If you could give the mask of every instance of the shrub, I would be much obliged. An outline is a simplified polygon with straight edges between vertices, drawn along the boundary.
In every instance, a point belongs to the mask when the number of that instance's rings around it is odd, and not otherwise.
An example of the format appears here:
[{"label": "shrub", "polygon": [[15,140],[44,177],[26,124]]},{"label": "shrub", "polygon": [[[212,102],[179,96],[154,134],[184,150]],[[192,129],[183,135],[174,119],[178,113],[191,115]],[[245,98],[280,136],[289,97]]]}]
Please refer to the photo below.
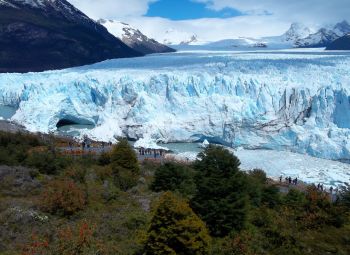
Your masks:
[{"label": "shrub", "polygon": [[71,162],[71,160],[65,157],[59,156],[50,151],[44,151],[40,152],[30,152],[25,162],[26,165],[30,167],[38,169],[42,174],[47,174],[51,175],[56,174],[60,171],[67,167]]},{"label": "shrub", "polygon": [[85,177],[87,172],[86,168],[80,165],[76,164],[70,166],[65,170],[64,174],[65,176],[75,181],[76,182],[83,183],[81,184],[85,183]]},{"label": "shrub", "polygon": [[46,186],[41,197],[41,205],[43,210],[53,214],[71,215],[83,209],[86,202],[84,193],[72,180],[68,179],[64,179],[60,180],[54,180],[49,182]]},{"label": "shrub", "polygon": [[102,152],[99,157],[98,160],[98,164],[101,166],[106,166],[110,164],[111,163],[111,159],[110,154],[106,152]]},{"label": "shrub", "polygon": [[57,231],[55,240],[50,240],[47,238],[40,238],[35,235],[32,236],[30,243],[25,246],[22,250],[22,255],[73,255],[96,254],[107,254],[107,252],[102,245],[102,243],[96,240],[94,236],[95,228],[90,224],[84,221],[74,227],[68,226],[61,229]]},{"label": "shrub", "polygon": [[340,199],[338,200],[340,200],[340,204],[344,206],[349,210],[350,210],[350,185],[346,185],[346,186],[341,187],[340,192],[340,197],[339,195]]},{"label": "shrub", "polygon": [[263,185],[267,183],[267,178],[266,174],[263,170],[259,169],[255,169],[249,172],[249,176],[257,181],[261,184],[263,184]]},{"label": "shrub", "polygon": [[154,255],[172,254],[195,255],[195,254],[202,255],[209,254],[210,242],[211,242],[210,237],[204,223],[200,219],[191,209],[186,202],[176,197],[171,192],[167,192],[160,197],[160,199],[154,215],[152,219],[150,227],[148,231],[148,238],[145,247],[145,254]]},{"label": "shrub", "polygon": [[264,187],[262,190],[262,198],[261,202],[265,205],[271,208],[273,208],[277,206],[281,203],[281,198],[279,188],[275,186],[271,185],[270,186]]},{"label": "shrub", "polygon": [[60,230],[58,234],[58,239],[57,244],[53,245],[52,254],[69,255],[97,254],[104,254],[103,248],[101,244],[97,241],[95,239],[93,235],[94,231],[94,226],[86,222],[82,222],[74,229],[69,226]]},{"label": "shrub", "polygon": [[283,201],[287,206],[291,206],[295,208],[301,207],[305,205],[306,201],[306,197],[304,193],[295,189],[290,189],[286,195],[284,196]]},{"label": "shrub", "polygon": [[233,231],[239,231],[246,227],[248,211],[248,195],[246,178],[245,174],[239,171],[240,161],[225,148],[210,145],[204,152],[199,155],[200,159],[195,162],[194,166],[197,173],[195,180],[197,188],[196,193],[191,201],[191,205],[194,210],[206,223],[212,235],[217,236],[225,236]]},{"label": "shrub", "polygon": [[45,238],[40,238],[37,236],[33,234],[31,237],[31,239],[30,243],[26,244],[22,249],[21,255],[45,255],[49,253],[49,243],[47,239]]},{"label": "shrub", "polygon": [[157,168],[155,174],[154,179],[151,185],[151,190],[158,192],[163,191],[178,191],[183,194],[188,195],[193,194],[195,190],[194,177],[193,169],[189,168],[189,167],[174,163],[166,163],[166,164]]}]

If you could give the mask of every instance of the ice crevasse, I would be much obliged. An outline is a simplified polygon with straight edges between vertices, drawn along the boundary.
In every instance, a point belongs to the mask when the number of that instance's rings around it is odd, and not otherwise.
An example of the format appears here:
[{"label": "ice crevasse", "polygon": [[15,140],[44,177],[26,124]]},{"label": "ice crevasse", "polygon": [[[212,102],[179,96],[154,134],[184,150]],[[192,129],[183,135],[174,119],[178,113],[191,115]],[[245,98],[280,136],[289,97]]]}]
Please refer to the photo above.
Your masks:
[{"label": "ice crevasse", "polygon": [[100,140],[110,140],[120,136],[136,139],[147,137],[164,142],[190,142],[206,140],[234,147],[238,146],[251,149],[264,149],[287,150],[329,159],[350,160],[350,55],[344,54],[246,53],[179,54],[152,56],[136,59],[112,60],[89,66],[50,72],[21,74],[0,74],[0,105],[14,106],[17,110],[12,120],[24,125],[30,131],[50,132],[56,130],[58,123],[64,121],[73,123],[95,125],[94,129],[84,132],[91,137]]}]

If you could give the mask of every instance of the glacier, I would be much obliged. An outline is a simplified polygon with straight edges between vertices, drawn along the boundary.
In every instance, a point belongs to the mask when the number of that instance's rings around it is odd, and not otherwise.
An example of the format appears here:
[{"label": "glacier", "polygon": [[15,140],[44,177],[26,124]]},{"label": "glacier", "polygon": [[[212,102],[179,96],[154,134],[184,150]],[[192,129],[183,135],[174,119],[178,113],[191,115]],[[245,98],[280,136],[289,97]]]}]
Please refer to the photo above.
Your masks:
[{"label": "glacier", "polygon": [[0,74],[0,106],[14,107],[16,111],[11,120],[24,126],[32,132],[56,132],[58,123],[67,122],[83,125],[93,125],[91,130],[84,130],[80,133],[99,140],[111,141],[122,135],[135,140],[142,138],[155,140],[159,142],[202,142],[207,139],[210,143],[219,143],[226,146],[250,149],[280,150],[301,153],[321,158],[346,161],[350,160],[350,53],[339,52],[286,50],[279,51],[225,52],[203,51],[153,55],[141,58],[110,60],[92,65],[62,70],[22,74]]}]

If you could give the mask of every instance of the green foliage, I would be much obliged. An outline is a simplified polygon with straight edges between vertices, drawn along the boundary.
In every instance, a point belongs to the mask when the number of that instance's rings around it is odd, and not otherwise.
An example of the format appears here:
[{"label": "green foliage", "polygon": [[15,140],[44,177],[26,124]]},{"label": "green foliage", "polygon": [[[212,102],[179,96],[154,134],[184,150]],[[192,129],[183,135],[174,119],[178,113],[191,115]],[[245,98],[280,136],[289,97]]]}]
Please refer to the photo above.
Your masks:
[{"label": "green foliage", "polygon": [[263,188],[262,191],[262,204],[263,204],[271,208],[277,207],[281,202],[281,198],[279,188],[275,186],[271,185],[268,186]]},{"label": "green foliage", "polygon": [[[4,134],[0,132],[0,164],[31,166],[31,168],[16,168],[27,172],[24,176],[19,172],[5,176],[0,184],[0,226],[4,226],[0,232],[0,254],[20,254],[19,248],[28,243],[25,251],[34,254],[162,254],[268,255],[350,254],[350,237],[349,186],[342,189],[336,202],[332,202],[329,195],[311,187],[305,190],[303,185],[294,186],[286,193],[278,191],[281,184],[267,181],[265,173],[261,170],[256,170],[246,173],[239,171],[239,160],[222,148],[211,146],[201,155],[203,161],[197,161],[192,167],[172,163],[161,166],[153,162],[143,162],[141,172],[135,154],[125,140],[116,146],[111,154],[102,155],[98,160],[92,157],[68,158],[63,157],[53,149],[56,145],[66,143],[54,137],[43,137],[20,134]],[[190,198],[192,209],[175,195]],[[177,195],[166,193],[158,200],[159,193],[153,193],[150,189],[157,192],[171,190]],[[203,222],[209,227],[214,239],[210,248],[210,237]],[[159,201],[158,207],[153,211],[149,211],[149,205]],[[120,192],[120,189],[127,190],[137,183],[139,187],[128,192]],[[37,233],[41,238],[30,240],[31,233]],[[39,208],[53,214],[48,217],[37,209]],[[95,224],[84,225],[80,222],[94,222]]]},{"label": "green foliage", "polygon": [[71,160],[69,158],[58,155],[50,151],[38,151],[34,152],[30,152],[24,163],[29,167],[38,169],[40,173],[45,174],[52,175],[57,174],[71,164]]},{"label": "green foliage", "polygon": [[140,173],[140,168],[136,154],[126,139],[121,139],[118,143],[113,149],[111,153],[111,165],[115,181],[121,190],[125,191],[135,186],[139,177]]},{"label": "green foliage", "polygon": [[267,178],[266,174],[263,170],[259,169],[253,169],[255,170],[251,171],[248,173],[251,178],[256,180],[256,182],[260,183],[258,184],[265,185],[267,182]]},{"label": "green foliage", "polygon": [[346,185],[342,187],[340,191],[340,201],[341,205],[345,206],[348,210],[349,213],[350,209],[350,185]]},{"label": "green foliage", "polygon": [[306,202],[306,195],[302,192],[295,189],[290,189],[288,193],[283,197],[283,203],[288,206],[291,207],[296,208],[304,206]]},{"label": "green foliage", "polygon": [[190,195],[195,192],[194,175],[194,170],[190,167],[179,164],[173,163],[167,163],[157,168],[155,174],[154,179],[151,185],[150,189],[157,192],[164,191],[175,191],[180,193],[184,195]]},{"label": "green foliage", "polygon": [[200,219],[191,209],[186,202],[174,196],[171,192],[166,192],[160,199],[159,203],[152,220],[148,233],[148,238],[145,245],[145,254],[154,255],[162,255],[169,254],[174,255],[178,254],[187,255],[202,255],[209,254],[210,244],[211,240],[204,223]]},{"label": "green foliage", "polygon": [[111,158],[109,153],[105,152],[104,152],[99,156],[98,161],[99,165],[104,166],[109,165],[111,162]]},{"label": "green foliage", "polygon": [[29,149],[42,145],[42,144],[36,136],[28,134],[20,133],[20,132],[15,134],[11,133],[1,132],[0,130],[0,164],[11,165],[18,165],[24,162],[27,156],[27,153]]},{"label": "green foliage", "polygon": [[197,172],[195,180],[197,186],[197,190],[195,195],[191,201],[191,205],[194,210],[206,223],[210,231],[213,236],[225,236],[233,231],[239,231],[245,228],[247,223],[248,209],[248,195],[246,177],[239,169],[240,161],[226,149],[215,146],[209,146],[204,152],[199,155],[200,159],[194,163],[194,167]]}]

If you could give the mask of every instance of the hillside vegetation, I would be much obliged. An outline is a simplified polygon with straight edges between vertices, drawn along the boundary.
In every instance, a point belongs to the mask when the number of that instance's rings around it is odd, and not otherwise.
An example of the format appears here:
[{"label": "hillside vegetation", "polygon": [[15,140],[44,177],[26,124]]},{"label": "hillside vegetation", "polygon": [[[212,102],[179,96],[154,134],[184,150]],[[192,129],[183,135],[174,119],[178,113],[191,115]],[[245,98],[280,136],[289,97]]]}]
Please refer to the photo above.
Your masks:
[{"label": "hillside vegetation", "polygon": [[201,154],[199,160],[190,165],[168,162],[162,165],[148,161],[138,162],[134,151],[125,140],[121,140],[110,153],[105,153],[98,157],[88,155],[79,157],[62,156],[56,145],[61,142],[56,137],[19,134],[0,133],[0,255],[29,254],[73,255],[78,254],[188,254],[239,255],[267,254],[277,255],[334,254],[345,255],[350,254],[350,187],[344,187],[335,201],[331,201],[329,195],[310,186],[305,193],[292,188],[286,193],[281,193],[278,185],[270,184],[262,170],[255,170],[247,173],[240,171],[240,160],[222,147],[210,146]]}]

